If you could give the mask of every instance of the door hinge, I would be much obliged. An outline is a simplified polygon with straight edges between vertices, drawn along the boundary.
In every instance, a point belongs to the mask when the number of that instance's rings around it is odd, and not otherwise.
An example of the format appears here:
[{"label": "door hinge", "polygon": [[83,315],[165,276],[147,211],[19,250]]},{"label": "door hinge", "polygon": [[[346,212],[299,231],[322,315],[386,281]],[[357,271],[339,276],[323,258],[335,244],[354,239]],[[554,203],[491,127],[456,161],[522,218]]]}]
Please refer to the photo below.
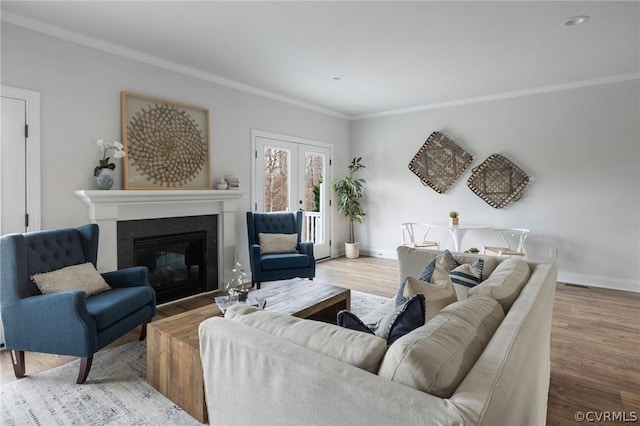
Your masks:
[{"label": "door hinge", "polygon": [[329,240],[329,246],[333,245],[332,244],[332,240]]},{"label": "door hinge", "polygon": [[257,208],[257,202],[255,202],[254,205],[254,211],[255,211],[259,210]]},{"label": "door hinge", "polygon": [[29,136],[29,128],[28,124],[25,124],[25,129],[24,134],[25,138],[28,138]]},{"label": "door hinge", "polygon": [[329,159],[329,166],[332,166],[332,159]]},{"label": "door hinge", "polygon": [[329,200],[329,206],[332,206],[332,200]]},{"label": "door hinge", "polygon": [[259,158],[258,157],[258,152],[259,151],[255,150],[255,159]]},{"label": "door hinge", "polygon": [[29,215],[27,212],[25,215],[25,228],[28,228],[29,226]]}]

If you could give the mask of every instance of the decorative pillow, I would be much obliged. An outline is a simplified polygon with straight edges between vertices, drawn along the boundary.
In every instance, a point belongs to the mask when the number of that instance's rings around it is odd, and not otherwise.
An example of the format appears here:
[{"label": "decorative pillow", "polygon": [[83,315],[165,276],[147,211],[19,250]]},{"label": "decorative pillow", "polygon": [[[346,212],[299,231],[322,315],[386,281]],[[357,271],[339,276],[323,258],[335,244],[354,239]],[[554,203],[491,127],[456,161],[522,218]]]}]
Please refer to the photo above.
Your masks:
[{"label": "decorative pillow", "polygon": [[482,275],[484,260],[479,258],[472,264],[461,264],[449,272],[450,278],[453,283],[462,285],[468,287],[473,287],[479,284],[482,280]]},{"label": "decorative pillow", "polygon": [[258,233],[261,250],[261,254],[282,253],[297,253],[298,234],[288,234],[266,233]]},{"label": "decorative pillow", "polygon": [[418,277],[419,280],[428,282],[432,282],[433,275],[436,270],[436,265],[439,264],[446,273],[447,273],[459,265],[459,264],[453,255],[447,250],[445,250],[442,255],[439,256],[432,260],[423,270]]},{"label": "decorative pillow", "polygon": [[409,276],[401,286],[397,297],[397,301],[407,300],[419,294],[424,295],[426,302],[425,322],[429,320],[442,309],[450,304],[458,301],[456,291],[452,282],[448,277],[444,280],[432,282],[427,282],[416,279]]},{"label": "decorative pillow", "polygon": [[88,262],[87,263],[70,266],[57,270],[45,273],[38,273],[30,277],[39,289],[42,294],[48,294],[72,290],[82,290],[89,296],[111,289],[104,279],[95,268],[92,263]]},{"label": "decorative pillow", "polygon": [[365,324],[355,315],[348,311],[339,311],[337,319],[337,323],[339,326],[376,335],[386,340],[388,345],[390,345],[402,336],[423,325],[425,321],[425,297],[421,293],[413,297],[403,304],[397,307],[396,310],[385,316],[376,322],[371,324]]}]

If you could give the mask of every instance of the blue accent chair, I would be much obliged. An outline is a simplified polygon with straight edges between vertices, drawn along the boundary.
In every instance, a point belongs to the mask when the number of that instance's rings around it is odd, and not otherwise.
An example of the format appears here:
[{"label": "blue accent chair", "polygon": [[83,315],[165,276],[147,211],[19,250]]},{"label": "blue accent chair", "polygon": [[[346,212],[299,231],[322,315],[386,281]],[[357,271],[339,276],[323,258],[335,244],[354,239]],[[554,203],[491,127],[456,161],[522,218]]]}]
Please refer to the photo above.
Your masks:
[{"label": "blue accent chair", "polygon": [[[295,212],[260,213],[248,212],[246,214],[250,260],[252,276],[252,281],[259,290],[261,282],[289,279],[299,277],[313,279],[315,275],[315,261],[312,242],[301,242],[301,233],[303,217],[303,212],[299,210]],[[261,254],[259,239],[259,233],[298,234],[298,243],[297,247],[298,253],[287,253]]]},{"label": "blue accent chair", "polygon": [[51,230],[22,234],[10,234],[0,238],[1,269],[0,282],[0,309],[4,330],[5,345],[11,352],[15,376],[21,379],[25,374],[24,351],[76,356],[81,358],[80,371],[77,380],[78,385],[84,383],[89,373],[94,353],[142,324],[140,340],[146,338],[146,325],[156,313],[155,292],[148,282],[148,272],[146,267],[135,267],[101,274],[112,289],[87,297],[83,290],[67,291],[43,295],[29,277],[35,274],[49,272],[69,266],[90,262],[96,266],[99,228],[95,223],[75,228]]}]

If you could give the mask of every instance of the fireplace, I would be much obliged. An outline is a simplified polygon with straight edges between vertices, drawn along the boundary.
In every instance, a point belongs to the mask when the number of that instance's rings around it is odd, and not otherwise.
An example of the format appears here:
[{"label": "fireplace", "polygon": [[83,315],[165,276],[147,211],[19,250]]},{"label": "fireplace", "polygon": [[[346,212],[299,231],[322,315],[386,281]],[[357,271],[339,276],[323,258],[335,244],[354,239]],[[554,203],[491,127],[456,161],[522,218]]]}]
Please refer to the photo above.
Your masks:
[{"label": "fireplace", "polygon": [[[197,228],[186,228],[154,226],[155,234],[141,235],[129,234],[130,240],[127,244],[131,260],[129,264],[133,265],[133,238],[187,233],[205,229],[207,233],[205,251],[207,273],[206,278],[206,290],[214,289],[221,283],[232,278],[232,268],[237,258],[236,221],[239,200],[245,195],[238,190],[154,190],[78,190],[74,193],[87,205],[89,221],[99,224],[100,231],[97,268],[101,272],[109,272],[119,268],[120,251],[124,236],[117,231],[124,223],[157,219],[210,217],[205,220],[206,226]],[[212,224],[215,228],[206,228]],[[190,223],[188,219],[182,222]]]},{"label": "fireplace", "polygon": [[178,217],[124,221],[117,221],[117,239],[118,269],[134,266],[146,266],[149,271],[149,281],[155,291],[158,304],[213,290],[218,289],[217,215],[204,215],[200,216]]}]

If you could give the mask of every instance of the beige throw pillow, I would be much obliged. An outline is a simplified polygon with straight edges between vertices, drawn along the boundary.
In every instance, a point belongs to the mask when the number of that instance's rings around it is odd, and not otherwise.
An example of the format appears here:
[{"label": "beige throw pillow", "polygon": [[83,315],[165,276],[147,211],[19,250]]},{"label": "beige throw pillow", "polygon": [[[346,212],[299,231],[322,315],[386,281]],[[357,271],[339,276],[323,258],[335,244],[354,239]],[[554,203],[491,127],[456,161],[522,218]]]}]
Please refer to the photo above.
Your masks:
[{"label": "beige throw pillow", "polygon": [[297,240],[298,234],[287,234],[265,233],[258,233],[261,250],[261,254],[286,253],[297,253]]},{"label": "beige throw pillow", "polygon": [[37,285],[42,294],[48,294],[72,290],[82,290],[89,296],[111,289],[111,288],[95,268],[92,263],[88,262],[87,263],[70,266],[57,270],[45,273],[34,274],[31,278],[33,282]]},{"label": "beige throw pillow", "polygon": [[403,297],[410,298],[418,294],[424,294],[426,302],[426,313],[425,322],[429,320],[442,309],[452,303],[456,302],[458,299],[453,283],[447,276],[442,280],[430,282],[421,281],[412,277],[407,278],[404,286]]}]

